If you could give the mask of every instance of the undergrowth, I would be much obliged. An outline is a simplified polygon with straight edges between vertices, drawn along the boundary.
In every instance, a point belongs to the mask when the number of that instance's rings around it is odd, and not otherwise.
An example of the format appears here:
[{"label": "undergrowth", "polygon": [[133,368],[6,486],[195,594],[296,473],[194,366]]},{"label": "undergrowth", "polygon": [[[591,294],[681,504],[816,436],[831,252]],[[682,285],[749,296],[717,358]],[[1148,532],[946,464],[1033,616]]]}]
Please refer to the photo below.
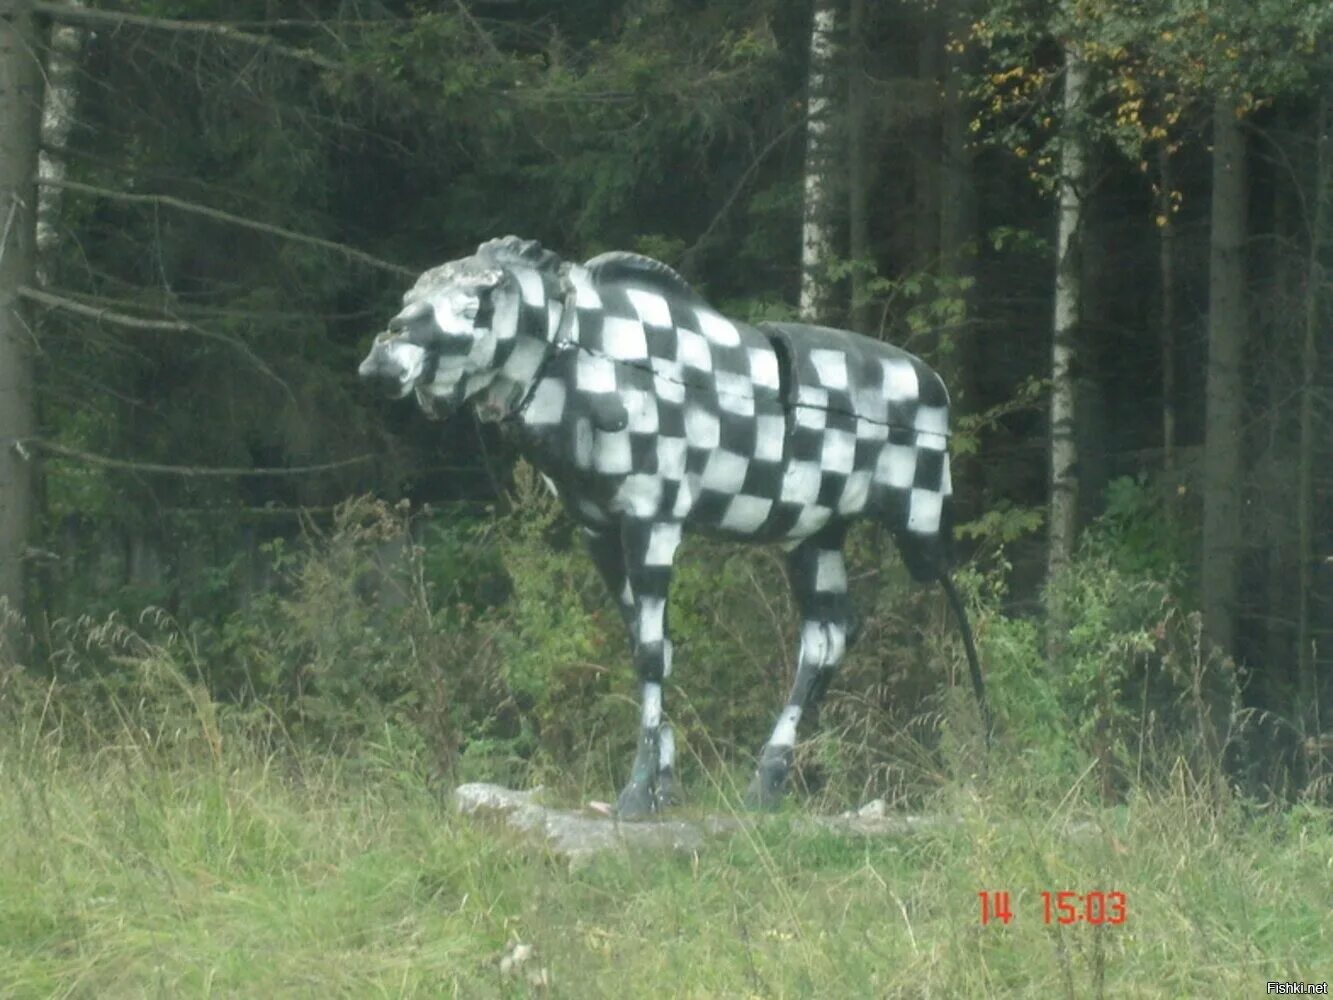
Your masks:
[{"label": "undergrowth", "polygon": [[[994,748],[984,752],[956,632],[938,593],[910,587],[886,537],[860,528],[848,548],[863,632],[798,751],[794,794],[776,817],[740,812],[739,795],[793,669],[795,624],[779,555],[746,547],[687,545],[671,599],[678,654],[666,705],[681,743],[688,815],[719,811],[745,819],[742,827],[686,857],[612,853],[576,870],[511,834],[453,815],[447,791],[462,779],[546,786],[553,805],[611,797],[631,754],[638,715],[623,628],[576,536],[527,470],[496,516],[461,522],[363,499],[340,509],[332,530],[273,553],[282,585],[219,627],[177,621],[160,611],[57,622],[45,658],[11,647],[0,668],[0,996],[621,996],[629,983],[682,996],[1173,996],[1254,992],[1267,980],[1317,979],[1332,929],[1326,894],[1333,825],[1319,785],[1283,800],[1253,776],[1262,736],[1280,722],[1241,708],[1239,672],[1207,652],[1171,568],[1135,561],[1124,514],[1096,528],[1048,603],[1073,624],[1050,659],[1041,621],[1002,614],[1008,522],[973,525],[980,556],[960,579],[981,648],[998,723]],[[932,819],[912,835],[852,841],[801,827],[801,814],[853,808],[874,797]],[[1131,916],[1122,926],[1046,926],[1041,892],[1124,892]],[[1014,919],[981,925],[979,893],[1005,892]]]}]

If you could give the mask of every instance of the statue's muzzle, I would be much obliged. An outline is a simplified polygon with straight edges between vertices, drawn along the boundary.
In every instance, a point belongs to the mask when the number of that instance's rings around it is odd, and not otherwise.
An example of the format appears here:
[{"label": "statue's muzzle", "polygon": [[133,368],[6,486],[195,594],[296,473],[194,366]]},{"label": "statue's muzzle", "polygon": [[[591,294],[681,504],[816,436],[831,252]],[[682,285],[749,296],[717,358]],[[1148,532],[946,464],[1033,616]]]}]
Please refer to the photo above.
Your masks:
[{"label": "statue's muzzle", "polygon": [[388,395],[401,397],[409,393],[421,375],[424,367],[425,351],[414,345],[395,343],[382,337],[376,339],[369,352],[358,366],[358,376]]}]

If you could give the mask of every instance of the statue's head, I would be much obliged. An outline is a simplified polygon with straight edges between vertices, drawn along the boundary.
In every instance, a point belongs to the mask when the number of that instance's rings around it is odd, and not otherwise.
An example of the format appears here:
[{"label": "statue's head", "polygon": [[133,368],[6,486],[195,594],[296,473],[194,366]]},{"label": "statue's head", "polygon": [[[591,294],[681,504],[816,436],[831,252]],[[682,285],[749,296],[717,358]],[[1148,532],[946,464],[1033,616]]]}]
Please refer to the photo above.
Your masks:
[{"label": "statue's head", "polygon": [[558,259],[535,243],[508,237],[483,244],[475,255],[446,263],[423,273],[403,298],[403,308],[376,338],[357,371],[361,378],[379,383],[389,394],[401,398],[415,391],[423,406],[436,415],[452,410],[491,385],[499,375],[519,332],[545,337],[548,317],[544,278],[554,274]]}]

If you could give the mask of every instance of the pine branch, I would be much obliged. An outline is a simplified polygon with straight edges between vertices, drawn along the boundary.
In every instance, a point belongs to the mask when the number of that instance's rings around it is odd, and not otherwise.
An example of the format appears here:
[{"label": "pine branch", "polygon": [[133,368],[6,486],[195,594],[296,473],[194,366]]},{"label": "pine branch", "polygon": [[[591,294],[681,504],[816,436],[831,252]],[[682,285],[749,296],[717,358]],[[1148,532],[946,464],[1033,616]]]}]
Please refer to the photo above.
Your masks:
[{"label": "pine branch", "polygon": [[114,200],[171,207],[178,210],[332,251],[369,266],[404,276],[416,277],[419,273],[343,244],[250,219],[169,195],[159,194],[135,194],[72,181],[38,177],[38,184]]},{"label": "pine branch", "polygon": [[99,26],[134,26],[157,30],[210,35],[248,45],[327,70],[341,71],[346,68],[340,63],[309,49],[292,47],[269,36],[242,31],[226,23],[172,19],[82,7],[70,4],[33,0],[31,7],[34,11],[65,23],[84,24]]}]

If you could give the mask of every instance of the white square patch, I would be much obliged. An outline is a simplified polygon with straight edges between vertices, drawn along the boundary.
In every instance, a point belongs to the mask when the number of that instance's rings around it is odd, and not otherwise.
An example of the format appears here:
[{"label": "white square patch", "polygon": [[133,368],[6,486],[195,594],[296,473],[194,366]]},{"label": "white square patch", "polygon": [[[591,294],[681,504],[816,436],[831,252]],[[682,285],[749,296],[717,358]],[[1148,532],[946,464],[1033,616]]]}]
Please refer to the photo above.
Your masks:
[{"label": "white square patch", "polygon": [[579,350],[576,364],[576,386],[579,391],[591,393],[607,393],[614,392],[616,388],[615,367],[614,363],[605,357]]},{"label": "white square patch", "polygon": [[815,590],[824,593],[841,593],[847,590],[847,579],[844,560],[841,552],[830,550],[819,552],[816,559]]},{"label": "white square patch", "polygon": [[818,379],[823,386],[837,390],[846,389],[848,385],[848,377],[846,355],[841,351],[829,349],[813,349],[808,352],[810,361],[815,368]]},{"label": "white square patch", "polygon": [[677,329],[677,360],[684,365],[697,370],[711,372],[713,367],[712,362],[712,357],[708,342],[702,335],[685,329]]},{"label": "white square patch", "polygon": [[522,300],[529,305],[540,305],[546,300],[546,296],[543,282],[539,273],[531,268],[523,267],[516,267],[509,270],[519,283]]},{"label": "white square patch", "polygon": [[642,390],[630,389],[624,391],[621,397],[628,415],[628,428],[632,433],[653,434],[658,431],[659,423],[656,397]]},{"label": "white square patch", "polygon": [[731,500],[719,525],[722,529],[748,534],[758,531],[766,520],[772,507],[772,500],[746,495],[737,495]]},{"label": "white square patch", "polygon": [[769,349],[751,348],[748,353],[750,358],[751,378],[756,386],[762,386],[775,392],[780,388],[779,369],[775,352]]},{"label": "white square patch", "polygon": [[825,432],[820,462],[824,470],[845,475],[851,471],[854,465],[855,451],[855,437],[851,433],[840,430],[830,429]]},{"label": "white square patch", "polygon": [[591,282],[589,272],[580,265],[573,265],[569,271],[569,277],[576,294],[575,304],[580,308],[591,310],[601,310],[603,305],[599,294]]},{"label": "white square patch", "polygon": [[832,512],[829,508],[816,505],[806,507],[800,513],[796,523],[789,533],[790,537],[805,537],[814,533],[824,526],[831,519]]},{"label": "white square patch", "polygon": [[657,446],[658,473],[663,479],[678,482],[684,479],[685,475],[687,447],[684,439],[673,437],[663,437],[658,439]]},{"label": "white square patch", "polygon": [[699,406],[691,406],[686,410],[684,423],[687,442],[691,448],[710,450],[717,448],[720,441],[720,424],[717,416]]},{"label": "white square patch", "polygon": [[815,430],[823,430],[827,423],[827,410],[820,408],[798,405],[793,410],[796,422],[800,427]]},{"label": "white square patch", "polygon": [[858,440],[877,442],[885,441],[888,437],[888,425],[878,421],[865,419],[864,417],[857,417],[856,434]]},{"label": "white square patch", "polygon": [[680,483],[672,513],[672,516],[678,519],[683,519],[689,516],[698,493],[696,477],[685,477]]},{"label": "white square patch", "polygon": [[742,488],[749,464],[745,457],[719,448],[711,453],[702,475],[702,487],[726,494],[738,494]]},{"label": "white square patch", "polygon": [[909,361],[900,358],[883,361],[884,377],[884,394],[887,399],[896,402],[909,402],[918,399],[919,385],[915,368]]},{"label": "white square patch", "polygon": [[759,460],[769,462],[780,462],[783,456],[786,433],[786,420],[781,414],[764,413],[756,417],[756,433],[755,456]]},{"label": "white square patch", "polygon": [[931,434],[943,437],[947,435],[948,429],[948,416],[947,409],[943,407],[936,407],[922,406],[917,410],[914,422],[915,428],[924,434]]},{"label": "white square patch", "polygon": [[734,325],[728,320],[712,310],[707,308],[697,308],[695,312],[699,325],[700,332],[710,340],[720,345],[732,347],[740,345],[740,336]]},{"label": "white square patch", "polygon": [[608,433],[597,433],[594,440],[593,465],[601,473],[616,475],[629,473],[632,467],[632,459],[629,435],[627,431]]},{"label": "white square patch", "polygon": [[827,389],[817,386],[803,385],[798,388],[796,403],[816,408],[827,409],[829,402],[829,393]]},{"label": "white square patch", "polygon": [[626,294],[636,312],[643,323],[662,328],[671,328],[673,324],[668,303],[660,294],[643,289],[628,288]]},{"label": "white square patch", "polygon": [[681,539],[682,531],[680,523],[658,522],[652,526],[644,561],[645,566],[670,566]]},{"label": "white square patch", "polygon": [[719,409],[727,413],[743,417],[752,417],[755,412],[755,401],[751,396],[726,393],[719,392],[717,398]]},{"label": "white square patch", "polygon": [[602,347],[606,354],[613,358],[625,360],[642,360],[648,357],[646,338],[642,324],[634,320],[607,315],[603,317],[602,336]]},{"label": "white square patch", "polygon": [[786,467],[780,494],[780,498],[783,502],[807,505],[814,504],[818,497],[822,479],[822,470],[817,463],[806,461],[793,461]]},{"label": "white square patch", "polygon": [[544,379],[539,382],[523,415],[524,422],[531,425],[546,425],[560,423],[565,411],[566,390],[563,382],[555,379]]},{"label": "white square patch", "polygon": [[627,475],[616,493],[612,506],[614,510],[638,519],[652,519],[659,513],[663,490],[663,483],[659,476],[644,474]]},{"label": "white square patch", "polygon": [[654,391],[660,400],[675,404],[683,403],[685,398],[685,387],[680,381],[659,375],[654,377]]},{"label": "white square patch", "polygon": [[942,507],[942,496],[933,490],[913,489],[911,492],[907,528],[915,533],[932,534],[939,530]]},{"label": "white square patch", "polygon": [[871,475],[868,470],[856,470],[849,475],[837,507],[839,513],[852,515],[860,513],[864,508],[868,498]]},{"label": "white square patch", "polygon": [[717,371],[714,376],[715,389],[719,398],[727,396],[753,398],[753,384],[747,376],[727,371]]},{"label": "white square patch", "polygon": [[889,444],[880,452],[874,477],[876,481],[892,488],[905,489],[911,487],[914,481],[916,465],[916,448],[909,446]]}]

